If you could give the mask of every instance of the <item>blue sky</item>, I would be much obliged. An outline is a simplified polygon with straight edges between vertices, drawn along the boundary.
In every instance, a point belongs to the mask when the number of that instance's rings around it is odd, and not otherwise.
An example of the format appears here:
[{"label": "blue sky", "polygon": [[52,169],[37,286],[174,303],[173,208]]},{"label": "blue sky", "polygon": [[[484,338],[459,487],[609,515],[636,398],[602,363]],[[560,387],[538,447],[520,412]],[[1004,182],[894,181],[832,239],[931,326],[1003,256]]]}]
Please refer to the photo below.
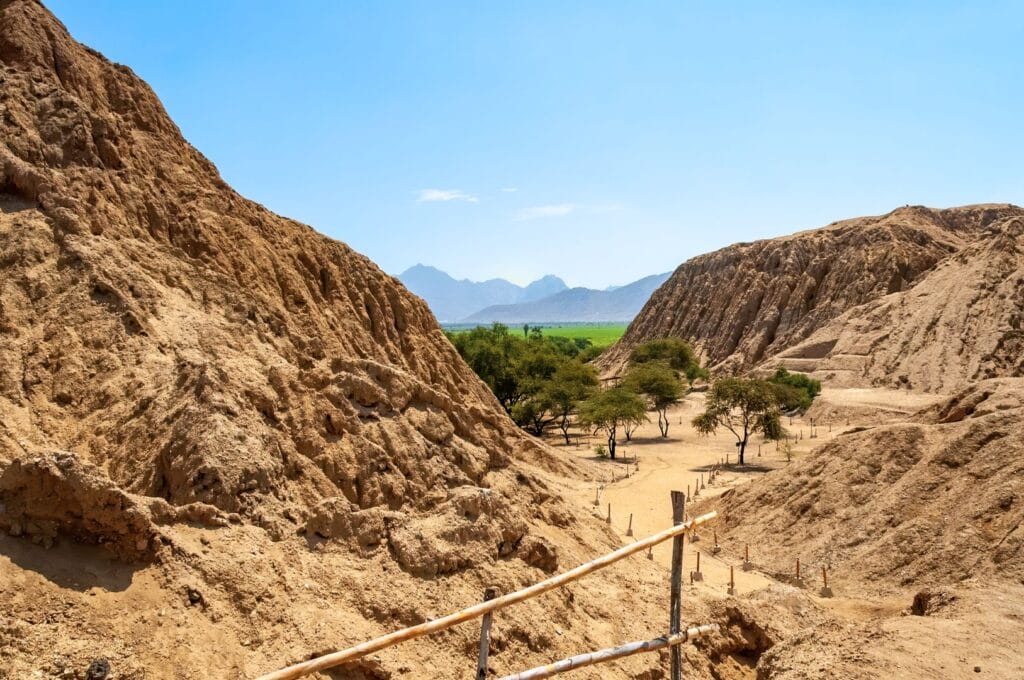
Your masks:
[{"label": "blue sky", "polygon": [[619,2],[425,2],[49,0],[48,5],[80,41],[131,67],[152,85],[183,132],[241,193],[355,247],[392,274],[420,261],[472,279],[502,276],[521,283],[552,272],[574,285],[605,286],[672,269],[687,258],[738,241],[775,236],[857,215],[882,213],[906,203],[940,207],[979,202],[1024,202],[1024,3],[884,2],[815,3]]}]

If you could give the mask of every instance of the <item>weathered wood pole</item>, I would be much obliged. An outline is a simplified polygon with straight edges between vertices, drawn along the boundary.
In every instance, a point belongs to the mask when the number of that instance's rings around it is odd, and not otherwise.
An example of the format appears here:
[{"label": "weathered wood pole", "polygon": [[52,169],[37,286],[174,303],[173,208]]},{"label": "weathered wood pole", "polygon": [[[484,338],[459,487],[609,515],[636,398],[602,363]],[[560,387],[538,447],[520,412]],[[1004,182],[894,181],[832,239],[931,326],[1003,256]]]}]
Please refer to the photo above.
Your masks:
[{"label": "weathered wood pole", "polygon": [[[476,680],[486,680],[490,640],[490,632],[493,613],[488,611],[482,618],[479,646]],[[486,589],[484,595],[484,602],[490,601],[496,597],[497,592],[495,588],[491,587]]]},{"label": "weathered wood pole", "polygon": [[[670,635],[678,635],[681,631],[681,609],[683,558],[683,549],[684,545],[683,536],[679,535],[673,539],[670,604]],[[684,522],[686,498],[681,491],[671,491],[671,497],[673,516],[673,525],[678,526]],[[682,676],[681,659],[681,651],[677,645],[671,648],[671,671],[670,680],[681,680]]]},{"label": "weathered wood pole", "polygon": [[610,524],[612,523],[611,506],[609,502],[607,508],[607,523]]},{"label": "weathered wood pole", "polygon": [[727,591],[729,595],[735,595],[734,567],[733,565],[730,565],[730,578],[728,591]]},{"label": "weathered wood pole", "polygon": [[526,671],[505,676],[499,680],[538,680],[579,668],[615,660],[639,653],[659,650],[668,647],[676,648],[689,639],[693,639],[706,635],[719,629],[718,624],[706,624],[689,628],[684,632],[675,635],[663,636],[653,640],[632,642],[616,647],[578,655]]},{"label": "weathered wood pole", "polygon": [[630,513],[629,518],[629,522],[626,534],[626,536],[630,536],[630,537],[634,535],[633,528],[633,513]]},{"label": "weathered wood pole", "polygon": [[798,581],[800,578],[800,559],[796,557],[796,577]]}]

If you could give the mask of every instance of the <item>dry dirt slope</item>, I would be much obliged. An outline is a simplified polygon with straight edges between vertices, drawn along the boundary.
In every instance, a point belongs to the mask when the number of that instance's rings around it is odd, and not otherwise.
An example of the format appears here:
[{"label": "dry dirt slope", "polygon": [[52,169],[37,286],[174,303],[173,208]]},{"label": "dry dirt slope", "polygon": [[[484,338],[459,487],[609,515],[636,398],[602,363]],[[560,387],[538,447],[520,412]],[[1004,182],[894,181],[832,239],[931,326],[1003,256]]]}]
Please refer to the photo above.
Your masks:
[{"label": "dry dirt slope", "polygon": [[918,414],[912,422],[880,426],[836,437],[804,458],[757,481],[720,496],[723,524],[720,531],[734,542],[756,545],[756,561],[774,573],[792,574],[797,556],[812,568],[830,564],[838,580],[876,591],[953,586],[970,579],[1006,581],[1024,585],[1024,380],[1009,378],[983,381]]},{"label": "dry dirt slope", "polygon": [[[117,678],[249,677],[312,653],[343,645],[477,601],[485,584],[509,590],[609,548],[615,539],[604,527],[563,504],[542,468],[556,465],[545,448],[518,432],[444,338],[426,306],[358,253],[236,195],[203,156],[185,142],[151,90],[129,70],[78,44],[42,5],[32,0],[0,0],[0,530],[0,677],[82,677],[91,658],[109,656]],[[502,616],[496,667],[504,670],[662,628],[661,589],[656,621],[644,594],[628,590],[614,577]],[[471,632],[461,631],[386,656],[338,678],[462,677],[451,661],[472,656]],[[639,677],[654,661],[636,659],[606,671],[612,677]],[[657,581],[655,570],[641,563],[633,573]]]},{"label": "dry dirt slope", "polygon": [[762,367],[768,371],[779,365],[809,373],[834,385],[887,385],[946,394],[979,379],[1024,375],[1024,217],[1011,217],[996,223],[975,237],[974,242],[941,262],[910,289],[860,305],[824,326],[803,342],[780,353]]},{"label": "dry dirt slope", "polygon": [[786,237],[734,245],[687,261],[652,296],[619,343],[600,359],[610,374],[620,370],[633,346],[658,337],[680,337],[693,343],[710,364],[722,370],[748,369],[804,340],[816,330],[858,305],[907,289],[939,263],[970,244],[994,224],[1008,217],[1024,215],[1024,209],[1007,205],[982,205],[940,210],[918,207],[901,208],[883,216],[855,218]]}]

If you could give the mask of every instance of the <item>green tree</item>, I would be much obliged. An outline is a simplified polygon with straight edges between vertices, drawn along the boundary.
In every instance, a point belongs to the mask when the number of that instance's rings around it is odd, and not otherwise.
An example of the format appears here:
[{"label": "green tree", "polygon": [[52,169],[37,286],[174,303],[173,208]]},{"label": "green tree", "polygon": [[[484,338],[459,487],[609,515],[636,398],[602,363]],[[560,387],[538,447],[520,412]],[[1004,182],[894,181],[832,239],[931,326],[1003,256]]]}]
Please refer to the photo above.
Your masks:
[{"label": "green tree", "polygon": [[594,368],[576,361],[567,361],[557,368],[545,388],[545,395],[555,416],[566,443],[570,444],[569,429],[572,415],[581,401],[590,397],[599,385],[598,375]]},{"label": "green tree", "polygon": [[674,370],[686,376],[691,384],[699,378],[707,379],[708,375],[707,369],[702,368],[691,346],[683,340],[676,338],[664,338],[650,341],[638,346],[630,354],[630,364],[637,365],[656,362],[665,364]]},{"label": "green tree", "polygon": [[579,423],[597,430],[604,430],[607,436],[608,450],[611,458],[615,460],[617,434],[620,427],[624,427],[628,424],[636,424],[647,420],[645,402],[639,395],[622,386],[617,386],[601,390],[579,405]]},{"label": "green tree", "polygon": [[811,406],[813,399],[821,392],[821,383],[802,373],[790,373],[785,367],[779,367],[768,381],[775,386],[781,408],[785,411],[795,411],[804,412]]},{"label": "green tree", "polygon": [[751,434],[761,432],[769,440],[778,439],[785,435],[781,425],[777,393],[773,385],[766,381],[735,378],[725,378],[715,382],[707,393],[704,412],[692,420],[695,430],[703,434],[711,434],[724,427],[732,432],[737,439],[739,451],[739,464],[745,464],[745,450]]},{"label": "green tree", "polygon": [[526,397],[521,388],[518,372],[518,363],[526,342],[510,335],[507,326],[496,323],[489,327],[477,327],[468,331],[448,334],[449,338],[461,356],[474,371],[490,388],[506,411],[511,414],[513,407]]},{"label": "green tree", "polygon": [[658,427],[663,438],[668,436],[669,427],[668,408],[679,402],[683,394],[683,389],[678,373],[665,363],[658,361],[636,364],[631,367],[623,380],[623,384],[629,389],[647,398],[652,406],[658,413]]}]

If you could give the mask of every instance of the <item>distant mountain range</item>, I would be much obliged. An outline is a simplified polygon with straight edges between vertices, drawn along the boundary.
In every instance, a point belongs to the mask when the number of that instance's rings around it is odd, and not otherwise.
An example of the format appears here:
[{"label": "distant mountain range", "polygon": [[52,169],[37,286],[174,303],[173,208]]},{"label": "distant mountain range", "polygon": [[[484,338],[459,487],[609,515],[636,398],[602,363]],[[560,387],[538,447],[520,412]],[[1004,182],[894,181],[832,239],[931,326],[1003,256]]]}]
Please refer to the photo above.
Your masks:
[{"label": "distant mountain range", "polygon": [[485,323],[496,322],[515,324],[528,322],[547,323],[574,322],[629,322],[638,313],[656,289],[669,277],[670,273],[649,276],[626,285],[604,290],[598,290],[580,287],[569,289],[535,301],[514,304],[492,305],[464,319],[468,323]]},{"label": "distant mountain range", "polygon": [[668,273],[648,277],[624,286],[612,286],[602,291],[582,287],[570,289],[558,276],[548,275],[523,287],[500,278],[479,282],[456,279],[434,267],[418,264],[398,275],[399,280],[411,291],[425,300],[441,323],[489,323],[493,322],[512,323],[535,322],[544,323],[588,321],[606,322],[631,320],[639,311],[656,288],[669,277]]},{"label": "distant mountain range", "polygon": [[435,267],[418,264],[398,275],[398,279],[412,292],[426,300],[437,319],[444,324],[458,322],[479,311],[493,305],[508,305],[530,302],[544,298],[568,289],[566,283],[556,276],[548,275],[523,287],[500,278],[477,282],[465,279],[457,280]]}]

